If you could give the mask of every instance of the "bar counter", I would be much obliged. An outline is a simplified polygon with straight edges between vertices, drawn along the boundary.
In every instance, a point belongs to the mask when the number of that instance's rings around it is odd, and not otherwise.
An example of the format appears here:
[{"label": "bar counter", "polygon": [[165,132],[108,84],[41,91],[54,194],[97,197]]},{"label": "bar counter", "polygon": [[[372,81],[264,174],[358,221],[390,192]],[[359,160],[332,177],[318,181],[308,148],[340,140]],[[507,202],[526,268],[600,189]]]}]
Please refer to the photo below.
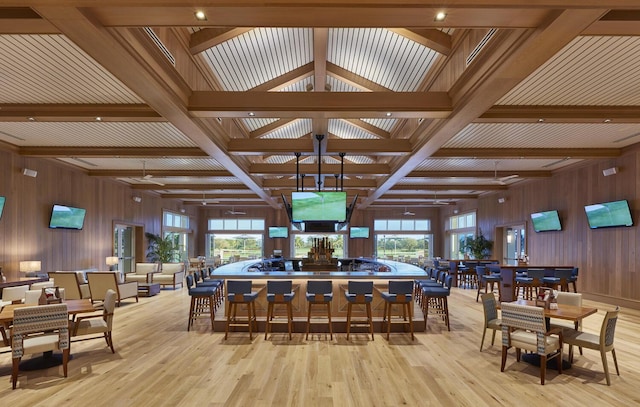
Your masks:
[{"label": "bar counter", "polygon": [[[336,270],[318,271],[259,271],[253,266],[263,262],[259,260],[250,260],[226,264],[215,269],[211,277],[228,280],[251,279],[253,290],[259,293],[256,303],[256,310],[258,321],[258,329],[263,331],[267,308],[266,293],[266,281],[272,279],[289,279],[293,281],[293,289],[295,296],[292,304],[294,317],[294,332],[304,332],[306,328],[307,304],[305,297],[306,287],[306,281],[310,279],[320,279],[333,280],[333,299],[331,309],[334,332],[346,332],[346,317],[347,303],[344,293],[347,289],[349,280],[370,280],[374,282],[374,297],[372,305],[375,332],[381,332],[381,324],[384,308],[384,301],[379,293],[388,290],[388,280],[426,279],[426,273],[422,268],[409,264],[387,260],[365,259],[356,259],[372,266],[370,271],[340,271]],[[419,307],[415,306],[413,314],[415,331],[424,330],[424,319]],[[224,311],[225,307],[221,307],[216,315],[215,330],[223,331],[226,318]],[[311,327],[322,332],[326,327],[321,325]],[[390,271],[377,271],[385,268]],[[314,312],[312,315],[321,315]],[[284,312],[284,308],[278,312]]]}]

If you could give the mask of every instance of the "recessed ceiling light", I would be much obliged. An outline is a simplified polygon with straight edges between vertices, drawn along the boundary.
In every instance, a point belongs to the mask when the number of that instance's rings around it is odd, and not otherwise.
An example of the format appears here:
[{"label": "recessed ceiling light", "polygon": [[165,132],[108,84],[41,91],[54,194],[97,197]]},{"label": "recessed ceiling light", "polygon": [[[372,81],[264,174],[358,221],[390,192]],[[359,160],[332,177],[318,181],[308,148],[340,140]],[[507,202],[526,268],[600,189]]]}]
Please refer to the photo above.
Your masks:
[{"label": "recessed ceiling light", "polygon": [[446,13],[442,12],[438,12],[435,17],[435,21],[444,21],[444,20],[446,17]]},{"label": "recessed ceiling light", "polygon": [[201,10],[199,10],[194,13],[196,19],[200,21],[206,21],[207,19],[206,14]]},{"label": "recessed ceiling light", "polygon": [[102,121],[102,118],[100,117],[96,117],[95,120],[98,121]]},{"label": "recessed ceiling light", "polygon": [[544,122],[546,120],[542,118],[539,118],[538,121],[540,123]]},{"label": "recessed ceiling light", "polygon": [[30,121],[34,121],[37,120],[33,117],[28,117],[28,120]]},{"label": "recessed ceiling light", "polygon": [[611,119],[606,119],[605,118],[604,123],[610,123],[611,121]]},{"label": "recessed ceiling light", "polygon": [[392,113],[391,112],[387,112],[386,115],[387,117],[391,117],[392,115]]},{"label": "recessed ceiling light", "polygon": [[249,112],[248,115],[252,117],[256,115],[255,114],[254,112]]}]

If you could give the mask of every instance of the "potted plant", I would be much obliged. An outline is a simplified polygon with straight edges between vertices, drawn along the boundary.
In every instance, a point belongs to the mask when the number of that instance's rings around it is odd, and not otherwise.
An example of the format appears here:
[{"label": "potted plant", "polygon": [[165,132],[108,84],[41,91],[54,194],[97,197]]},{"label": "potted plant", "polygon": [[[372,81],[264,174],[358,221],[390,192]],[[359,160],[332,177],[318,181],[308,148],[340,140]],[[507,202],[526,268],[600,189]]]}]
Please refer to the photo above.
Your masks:
[{"label": "potted plant", "polygon": [[477,236],[467,236],[461,239],[460,240],[460,247],[459,251],[464,255],[470,254],[475,259],[479,260],[488,258],[491,253],[493,245],[493,241],[486,239],[483,234],[480,229]]},{"label": "potted plant", "polygon": [[148,232],[144,234],[147,238],[149,243],[147,255],[147,259],[152,262],[168,263],[177,260],[178,248],[174,243],[170,235],[163,238],[159,235]]}]

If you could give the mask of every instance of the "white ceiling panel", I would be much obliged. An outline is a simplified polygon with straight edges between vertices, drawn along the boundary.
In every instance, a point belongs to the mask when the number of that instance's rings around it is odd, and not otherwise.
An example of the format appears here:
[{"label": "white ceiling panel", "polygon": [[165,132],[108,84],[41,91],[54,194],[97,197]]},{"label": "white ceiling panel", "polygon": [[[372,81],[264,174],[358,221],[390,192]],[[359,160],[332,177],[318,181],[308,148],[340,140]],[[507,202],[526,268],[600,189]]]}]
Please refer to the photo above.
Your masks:
[{"label": "white ceiling panel", "polygon": [[633,123],[511,123],[471,123],[444,145],[445,148],[570,148],[574,147],[587,148],[620,148],[640,141],[640,137],[629,137],[635,135],[640,135],[640,124]]},{"label": "white ceiling panel", "polygon": [[140,169],[142,174],[143,164],[146,170],[200,170],[221,171],[226,169],[212,158],[115,158],[81,158],[87,164],[83,165],[72,158],[58,158],[62,161],[88,169],[96,170],[103,169],[128,170],[133,170]]},{"label": "white ceiling panel", "polygon": [[313,60],[313,31],[309,28],[257,28],[233,38],[205,51],[203,56],[226,91],[245,91],[293,70],[308,63]]},{"label": "white ceiling panel", "polygon": [[510,92],[498,101],[498,105],[640,105],[640,37],[616,36],[583,36],[575,39],[553,58],[543,65]]},{"label": "white ceiling panel", "polygon": [[328,60],[334,64],[394,91],[415,91],[435,60],[438,54],[434,51],[386,29],[348,28],[335,28],[329,30],[328,47]]},{"label": "white ceiling panel", "polygon": [[127,147],[192,147],[196,145],[175,127],[167,122],[39,122],[0,122],[0,140],[19,146],[79,146],[110,147],[114,146]]},{"label": "white ceiling panel", "polygon": [[379,137],[370,133],[363,129],[353,125],[343,120],[333,119],[329,119],[329,133],[334,134],[334,135],[343,139],[379,139]]},{"label": "white ceiling panel", "polygon": [[308,134],[312,131],[312,123],[311,119],[298,119],[285,126],[263,136],[260,138],[269,139],[296,139]]},{"label": "white ceiling panel", "polygon": [[246,119],[241,119],[241,120],[245,126],[249,131],[254,131],[265,126],[270,124],[278,120],[279,119],[273,118],[244,118]]},{"label": "white ceiling panel", "polygon": [[[496,167],[496,161],[498,171],[554,170],[560,167],[576,163],[580,161],[576,159],[562,160],[562,162],[556,158],[542,159],[502,159],[496,160],[492,159],[444,158],[432,158],[424,161],[414,169],[417,171],[463,171],[467,170],[486,171],[493,171]],[[549,165],[557,162],[557,165]]]},{"label": "white ceiling panel", "polygon": [[0,103],[67,103],[71,104],[86,103],[112,103],[121,104],[142,103],[141,99],[134,94],[112,75],[63,35],[0,35]]}]

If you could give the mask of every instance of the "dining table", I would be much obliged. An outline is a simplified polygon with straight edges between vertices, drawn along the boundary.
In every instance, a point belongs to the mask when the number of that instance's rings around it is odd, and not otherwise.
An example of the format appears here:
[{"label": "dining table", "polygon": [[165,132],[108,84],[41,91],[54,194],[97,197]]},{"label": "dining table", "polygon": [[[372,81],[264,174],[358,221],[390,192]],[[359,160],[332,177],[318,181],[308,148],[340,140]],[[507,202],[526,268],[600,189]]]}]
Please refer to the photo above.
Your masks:
[{"label": "dining table", "polygon": [[[6,335],[10,331],[10,327],[13,321],[14,313],[14,309],[38,305],[24,304],[10,304],[3,307],[0,311],[0,329],[2,336],[4,346],[10,346],[10,335]],[[60,365],[62,360],[51,352],[45,352],[41,357],[31,358],[20,363],[20,370],[34,370],[47,368]],[[78,314],[97,311],[90,299],[71,299],[62,301],[67,305],[68,313],[73,319]]]}]

